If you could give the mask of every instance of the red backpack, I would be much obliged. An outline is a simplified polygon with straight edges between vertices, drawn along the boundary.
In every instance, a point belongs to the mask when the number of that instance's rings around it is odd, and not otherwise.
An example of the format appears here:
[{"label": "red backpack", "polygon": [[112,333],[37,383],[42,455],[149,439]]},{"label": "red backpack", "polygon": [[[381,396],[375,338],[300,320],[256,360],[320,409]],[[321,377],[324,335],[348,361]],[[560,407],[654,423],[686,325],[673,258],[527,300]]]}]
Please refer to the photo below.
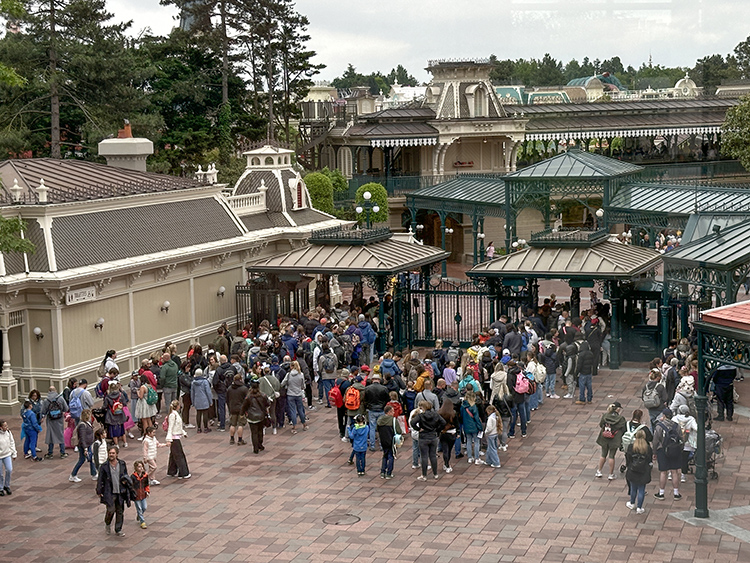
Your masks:
[{"label": "red backpack", "polygon": [[337,408],[341,408],[344,404],[344,399],[342,395],[341,391],[338,385],[334,385],[328,394],[328,398],[329,402],[336,406]]}]

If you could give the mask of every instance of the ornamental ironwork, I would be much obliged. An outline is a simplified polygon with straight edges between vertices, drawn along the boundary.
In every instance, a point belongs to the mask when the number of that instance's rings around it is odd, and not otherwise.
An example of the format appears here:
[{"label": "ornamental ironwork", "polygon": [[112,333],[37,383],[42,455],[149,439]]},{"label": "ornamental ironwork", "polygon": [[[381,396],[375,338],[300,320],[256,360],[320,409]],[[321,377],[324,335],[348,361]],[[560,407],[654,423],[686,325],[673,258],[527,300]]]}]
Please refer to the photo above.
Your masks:
[{"label": "ornamental ironwork", "polygon": [[726,337],[726,336],[702,332],[702,357],[707,367],[710,363],[713,368],[726,364],[742,368],[750,368],[750,342]]},{"label": "ornamental ironwork", "polygon": [[326,245],[362,245],[369,244],[386,240],[392,237],[392,233],[388,227],[382,227],[366,229],[361,228],[351,229],[338,226],[334,227],[313,231],[308,239],[311,244]]}]

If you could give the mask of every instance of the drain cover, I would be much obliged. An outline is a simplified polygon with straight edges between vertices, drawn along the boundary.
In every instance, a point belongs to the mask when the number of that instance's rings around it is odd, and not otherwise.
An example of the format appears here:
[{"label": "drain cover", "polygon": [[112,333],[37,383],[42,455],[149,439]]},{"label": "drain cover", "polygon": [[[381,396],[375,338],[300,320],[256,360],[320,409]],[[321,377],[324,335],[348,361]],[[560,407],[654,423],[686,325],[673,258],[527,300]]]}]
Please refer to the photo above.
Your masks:
[{"label": "drain cover", "polygon": [[344,514],[332,514],[324,518],[323,521],[325,524],[332,525],[350,525],[358,523],[362,518],[352,514],[346,513]]}]

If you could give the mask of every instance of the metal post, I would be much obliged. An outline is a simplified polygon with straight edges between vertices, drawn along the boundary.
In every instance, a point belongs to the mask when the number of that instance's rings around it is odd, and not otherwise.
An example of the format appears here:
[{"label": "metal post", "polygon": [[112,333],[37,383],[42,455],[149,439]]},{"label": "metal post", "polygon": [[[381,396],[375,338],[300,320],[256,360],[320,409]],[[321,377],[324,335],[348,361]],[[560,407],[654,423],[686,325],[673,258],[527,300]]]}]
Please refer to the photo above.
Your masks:
[{"label": "metal post", "polygon": [[386,351],[387,339],[385,327],[385,300],[384,302],[386,281],[385,276],[377,276],[377,294],[379,302],[378,316],[379,324],[378,329],[379,341],[378,350],[379,354],[383,354]]},{"label": "metal post", "polygon": [[[438,213],[441,223],[441,249],[445,252],[445,242],[446,218],[444,213]],[[444,257],[441,264],[441,274],[443,278],[447,277],[447,261]]]},{"label": "metal post", "polygon": [[621,337],[620,316],[619,311],[621,304],[621,298],[610,296],[611,312],[611,330],[609,368],[612,369],[618,369],[620,365],[620,351]]},{"label": "metal post", "polygon": [[489,320],[490,325],[495,322],[496,318],[496,304],[497,300],[496,287],[496,283],[494,279],[488,279],[487,282],[489,302],[490,303]]},{"label": "metal post", "polygon": [[695,481],[696,491],[696,507],[693,515],[698,518],[709,518],[708,501],[708,493],[707,489],[708,479],[706,464],[705,437],[705,429],[707,402],[707,398],[705,394],[705,383],[706,379],[705,364],[703,357],[703,348],[704,344],[702,331],[698,329],[698,383],[694,397],[698,416],[697,423],[698,427],[697,444],[695,455],[696,465]]},{"label": "metal post", "polygon": [[473,250],[473,263],[474,267],[477,263],[478,247],[478,236],[477,238],[478,230],[478,219],[475,213],[472,217],[472,228]]},{"label": "metal post", "polygon": [[660,311],[661,325],[660,329],[661,339],[661,350],[663,350],[669,346],[670,325],[669,318],[669,285],[665,278],[662,293],[662,303],[660,307]]},{"label": "metal post", "polygon": [[571,318],[575,318],[580,316],[580,288],[574,286],[571,291]]},{"label": "metal post", "polygon": [[429,281],[431,270],[430,266],[424,266],[422,269],[422,275],[425,299],[424,316],[425,314],[425,339],[430,340],[432,339],[432,307],[431,301],[432,297],[430,293],[431,285]]},{"label": "metal post", "polygon": [[479,220],[479,225],[480,231],[484,234],[480,240],[480,246],[479,250],[480,258],[480,262],[484,262],[485,258],[485,245],[484,240],[486,235],[484,233],[484,217],[482,216]]},{"label": "metal post", "polygon": [[688,300],[686,296],[682,296],[680,300],[680,338],[686,338],[689,333],[689,309]]}]

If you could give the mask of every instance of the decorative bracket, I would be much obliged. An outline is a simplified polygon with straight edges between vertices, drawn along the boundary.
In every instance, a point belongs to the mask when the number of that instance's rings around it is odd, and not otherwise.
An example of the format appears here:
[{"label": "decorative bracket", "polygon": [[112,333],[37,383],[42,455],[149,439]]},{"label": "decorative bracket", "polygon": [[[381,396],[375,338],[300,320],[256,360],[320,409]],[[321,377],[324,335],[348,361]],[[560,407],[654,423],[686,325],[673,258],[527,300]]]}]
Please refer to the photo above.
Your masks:
[{"label": "decorative bracket", "polygon": [[128,280],[129,286],[132,287],[141,277],[143,273],[142,269],[140,271],[132,273],[129,275]]},{"label": "decorative bracket", "polygon": [[221,268],[229,257],[231,256],[232,252],[225,252],[220,255],[213,257],[213,269],[217,269]]},{"label": "decorative bracket", "polygon": [[160,268],[157,272],[157,280],[161,282],[167,279],[171,272],[175,270],[177,265],[176,263],[172,263],[174,264],[169,264]]},{"label": "decorative bracket", "polygon": [[62,304],[65,298],[66,291],[62,289],[52,289],[44,288],[43,290],[45,294],[49,300],[52,306],[58,307]]}]

